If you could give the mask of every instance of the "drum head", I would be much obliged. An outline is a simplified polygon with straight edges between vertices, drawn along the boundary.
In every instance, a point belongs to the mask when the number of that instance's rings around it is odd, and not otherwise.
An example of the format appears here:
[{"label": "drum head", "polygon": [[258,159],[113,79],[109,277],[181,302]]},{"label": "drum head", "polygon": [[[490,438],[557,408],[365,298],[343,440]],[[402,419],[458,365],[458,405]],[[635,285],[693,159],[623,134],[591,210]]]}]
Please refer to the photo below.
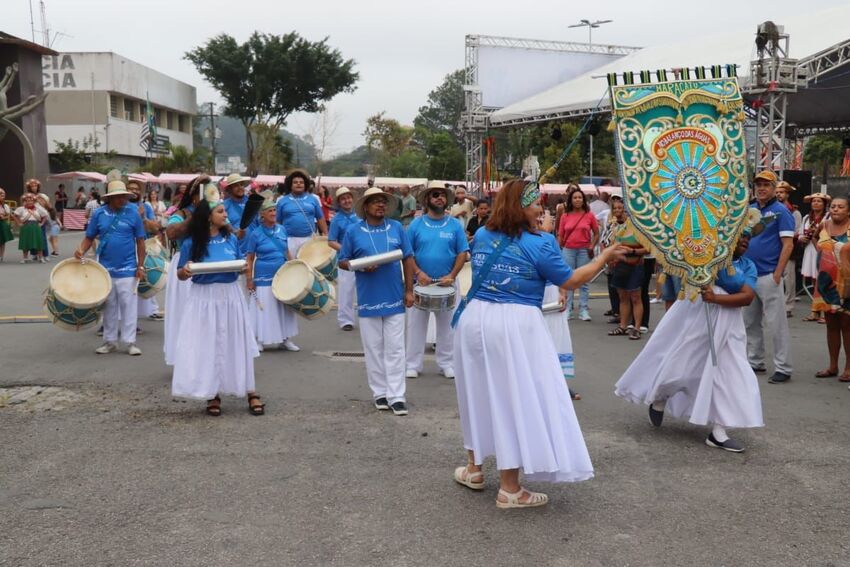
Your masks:
[{"label": "drum head", "polygon": [[433,285],[428,286],[415,286],[414,289],[415,294],[430,297],[440,297],[451,296],[455,294],[455,290],[454,287],[449,287]]},{"label": "drum head", "polygon": [[470,262],[466,262],[461,270],[458,274],[457,279],[460,295],[465,297],[471,287],[472,281],[472,270]]},{"label": "drum head", "polygon": [[50,275],[50,287],[58,299],[72,307],[85,309],[98,306],[105,302],[112,288],[111,277],[105,268],[96,261],[88,260],[84,262],[74,259],[67,259],[62,261],[53,268]]},{"label": "drum head", "polygon": [[314,267],[321,267],[333,259],[336,255],[336,251],[328,245],[328,241],[326,237],[317,237],[310,240],[300,248],[297,255],[297,259],[305,262]]},{"label": "drum head", "polygon": [[272,282],[272,290],[273,294],[277,300],[286,303],[295,302],[302,298],[311,288],[315,278],[313,270],[304,262],[300,260],[295,260],[285,263],[276,273]]}]

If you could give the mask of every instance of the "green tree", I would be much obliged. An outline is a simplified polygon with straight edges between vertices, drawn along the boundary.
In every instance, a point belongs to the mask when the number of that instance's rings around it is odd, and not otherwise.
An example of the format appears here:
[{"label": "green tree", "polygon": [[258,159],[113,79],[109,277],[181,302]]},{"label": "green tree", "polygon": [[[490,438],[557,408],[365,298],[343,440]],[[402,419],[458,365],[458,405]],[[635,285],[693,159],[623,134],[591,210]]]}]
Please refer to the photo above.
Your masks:
[{"label": "green tree", "polygon": [[246,43],[239,44],[231,35],[221,34],[185,54],[185,58],[193,63],[200,74],[219,91],[226,104],[225,113],[240,120],[245,126],[249,173],[257,174],[257,159],[252,126],[258,124],[279,131],[293,111],[317,112],[322,104],[342,92],[353,92],[359,76],[354,70],[355,61],[344,59],[340,52],[327,44],[327,38],[317,42],[308,41],[294,32],[279,36],[254,32]]},{"label": "green tree", "polygon": [[827,174],[839,174],[844,154],[841,136],[831,135],[815,135],[808,140],[805,147],[804,156],[804,161],[808,168]]},{"label": "green tree", "polygon": [[269,125],[256,124],[252,127],[256,145],[255,150],[258,170],[271,175],[279,175],[291,168],[293,153],[290,141],[284,139],[279,130],[273,130]]},{"label": "green tree", "polygon": [[419,108],[418,114],[414,121],[414,125],[418,132],[448,132],[460,150],[464,145],[463,133],[460,127],[460,119],[464,106],[464,96],[463,85],[465,78],[464,70],[461,69],[447,75],[439,86],[429,93],[426,105]]},{"label": "green tree", "polygon": [[139,169],[147,169],[156,176],[164,172],[177,173],[193,173],[204,171],[208,163],[208,158],[205,152],[199,150],[195,150],[191,152],[184,146],[180,145],[173,146],[169,145],[169,154],[159,156],[152,160],[145,166]]},{"label": "green tree", "polygon": [[394,177],[427,178],[429,165],[428,158],[422,151],[416,148],[407,148],[398,155],[391,158],[387,163],[387,167],[383,174]]},{"label": "green tree", "polygon": [[428,137],[425,147],[428,160],[428,175],[429,179],[460,180],[465,174],[465,155],[448,132],[437,132]]},{"label": "green tree", "polygon": [[366,128],[363,134],[366,140],[366,144],[372,157],[376,175],[395,175],[390,172],[393,160],[397,158],[407,149],[413,139],[414,129],[408,126],[403,126],[396,120],[385,116],[386,112],[381,112],[368,118]]}]

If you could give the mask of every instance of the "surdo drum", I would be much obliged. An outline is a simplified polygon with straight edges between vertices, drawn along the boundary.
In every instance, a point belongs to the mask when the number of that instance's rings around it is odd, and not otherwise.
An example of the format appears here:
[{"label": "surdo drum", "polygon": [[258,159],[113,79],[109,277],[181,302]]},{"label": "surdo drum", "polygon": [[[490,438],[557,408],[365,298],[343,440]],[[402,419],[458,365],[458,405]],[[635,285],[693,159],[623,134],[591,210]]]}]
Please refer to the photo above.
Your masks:
[{"label": "surdo drum", "polygon": [[448,312],[454,309],[456,302],[456,291],[454,287],[450,287],[432,285],[428,286],[414,286],[414,307],[424,311],[435,312]]},{"label": "surdo drum", "polygon": [[294,260],[285,263],[276,273],[272,282],[272,292],[276,299],[292,308],[301,316],[307,319],[314,319],[322,316],[329,312],[335,299],[334,289],[320,273],[304,261]]}]

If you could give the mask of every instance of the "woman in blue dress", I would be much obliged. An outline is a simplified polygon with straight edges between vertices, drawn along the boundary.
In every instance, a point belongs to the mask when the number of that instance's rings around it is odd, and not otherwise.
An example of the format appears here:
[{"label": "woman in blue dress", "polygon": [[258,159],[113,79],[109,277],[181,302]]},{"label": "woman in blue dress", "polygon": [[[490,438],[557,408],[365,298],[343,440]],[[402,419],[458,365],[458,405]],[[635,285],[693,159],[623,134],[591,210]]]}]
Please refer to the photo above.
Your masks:
[{"label": "woman in blue dress", "polygon": [[593,469],[573,407],[556,350],[540,309],[547,280],[565,290],[573,290],[587,282],[611,260],[623,259],[624,247],[610,247],[586,265],[574,270],[565,263],[554,236],[536,229],[542,211],[537,184],[514,180],[506,184],[498,193],[492,214],[485,227],[476,232],[472,244],[473,285],[468,294],[469,303],[458,321],[454,347],[459,411],[468,463],[454,471],[455,481],[477,491],[485,487],[482,465],[485,458],[494,454],[501,481],[495,505],[500,508],[534,507],[547,504],[548,495],[528,491],[519,484],[520,469],[528,481],[575,482],[592,478]]},{"label": "woman in blue dress", "polygon": [[218,199],[210,199],[210,194],[217,194],[217,188],[208,184],[204,194],[208,196],[200,202],[192,214],[189,226],[189,237],[182,244],[177,274],[180,280],[192,279],[176,344],[172,388],[174,397],[207,400],[207,414],[217,416],[221,413],[221,394],[248,398],[249,411],[256,416],[264,414],[264,405],[255,391],[254,358],[260,355],[249,319],[244,293],[237,282],[238,276],[236,272],[193,274],[193,264],[200,262],[214,262],[242,259],[243,255],[229,224],[225,209]]}]

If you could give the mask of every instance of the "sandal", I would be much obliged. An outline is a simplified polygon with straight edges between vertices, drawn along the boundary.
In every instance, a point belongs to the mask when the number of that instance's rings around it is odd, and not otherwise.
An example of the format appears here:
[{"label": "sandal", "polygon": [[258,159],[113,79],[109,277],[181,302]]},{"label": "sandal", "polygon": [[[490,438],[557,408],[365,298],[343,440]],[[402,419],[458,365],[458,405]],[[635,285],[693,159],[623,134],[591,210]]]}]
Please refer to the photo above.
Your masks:
[{"label": "sandal", "polygon": [[259,395],[255,394],[249,394],[248,397],[249,412],[253,415],[257,416],[264,415],[264,409],[265,405],[260,401],[261,399]]},{"label": "sandal", "polygon": [[568,387],[570,396],[572,401],[578,401],[582,399],[580,394],[576,392],[569,388]]},{"label": "sandal", "polygon": [[826,319],[823,317],[821,317],[817,319],[817,323],[822,324],[826,324]]},{"label": "sandal", "polygon": [[[543,493],[538,493],[529,491],[521,487],[519,491],[515,493],[509,493],[500,488],[498,494],[506,499],[504,503],[497,498],[496,502],[496,506],[503,509],[537,507],[542,506],[548,503],[548,496]],[[520,498],[527,494],[528,496],[525,502],[521,502]]]},{"label": "sandal", "polygon": [[[485,487],[484,475],[483,471],[472,472],[468,470],[468,465],[466,466],[457,467],[454,472],[454,480],[458,483],[467,487],[473,490],[483,490]],[[476,481],[472,478],[477,478],[480,477],[480,480]]]},{"label": "sandal", "polygon": [[838,370],[826,369],[815,373],[815,377],[820,378],[829,378],[838,376]]},{"label": "sandal", "polygon": [[816,313],[812,312],[807,316],[802,318],[802,321],[807,322],[813,322],[818,321],[819,317]]},{"label": "sandal", "polygon": [[628,331],[624,328],[618,325],[616,328],[611,331],[607,332],[609,336],[617,336],[626,335]]},{"label": "sandal", "polygon": [[839,382],[850,382],[850,373],[844,372],[838,379]]},{"label": "sandal", "polygon": [[641,334],[640,330],[633,328],[629,330],[629,339],[632,340],[640,340],[641,338]]},{"label": "sandal", "polygon": [[214,399],[208,400],[206,409],[206,413],[211,416],[215,416],[216,417],[221,415],[221,398],[217,395]]}]

